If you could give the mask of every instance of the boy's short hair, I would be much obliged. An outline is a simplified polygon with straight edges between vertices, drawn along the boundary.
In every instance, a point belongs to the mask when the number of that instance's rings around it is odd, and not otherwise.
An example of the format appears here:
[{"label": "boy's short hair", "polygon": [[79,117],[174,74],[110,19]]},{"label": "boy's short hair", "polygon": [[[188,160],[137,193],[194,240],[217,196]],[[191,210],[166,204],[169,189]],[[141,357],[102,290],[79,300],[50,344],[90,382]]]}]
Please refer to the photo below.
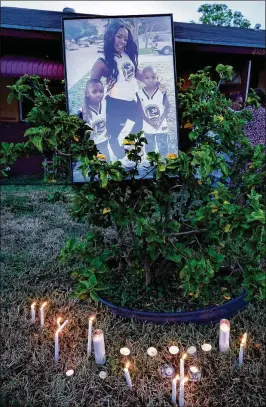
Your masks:
[{"label": "boy's short hair", "polygon": [[232,93],[230,96],[231,101],[234,102],[239,98],[242,98],[242,95],[239,93]]},{"label": "boy's short hair", "polygon": [[103,85],[100,79],[89,79],[86,84],[86,86],[93,84],[100,83],[103,87]]},{"label": "boy's short hair", "polygon": [[155,68],[151,66],[147,66],[143,68],[142,72],[143,74],[147,71],[153,71],[157,76],[157,72],[156,68]]}]

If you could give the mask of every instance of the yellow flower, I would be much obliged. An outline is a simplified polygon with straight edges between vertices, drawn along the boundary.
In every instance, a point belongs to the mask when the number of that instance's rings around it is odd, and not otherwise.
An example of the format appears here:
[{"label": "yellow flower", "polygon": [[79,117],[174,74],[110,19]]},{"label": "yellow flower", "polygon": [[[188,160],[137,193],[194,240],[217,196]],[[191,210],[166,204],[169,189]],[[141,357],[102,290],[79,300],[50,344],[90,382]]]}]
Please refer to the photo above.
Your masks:
[{"label": "yellow flower", "polygon": [[217,118],[219,121],[223,121],[224,120],[223,116],[217,116]]},{"label": "yellow flower", "polygon": [[225,205],[231,204],[227,201],[224,201],[223,204],[227,204]]},{"label": "yellow flower", "polygon": [[54,183],[58,182],[54,179],[51,179],[47,181],[50,183]]},{"label": "yellow flower", "polygon": [[199,180],[196,182],[200,185],[202,185],[202,181],[200,180]]},{"label": "yellow flower", "polygon": [[100,160],[106,160],[106,156],[105,155],[100,153],[101,154],[97,154],[96,158]]},{"label": "yellow flower", "polygon": [[224,227],[224,231],[227,233],[230,231],[231,227],[231,226],[232,225],[228,224]]},{"label": "yellow flower", "polygon": [[171,160],[177,159],[178,157],[178,155],[174,153],[170,153],[169,155],[168,153],[166,157]]},{"label": "yellow flower", "polygon": [[77,143],[79,141],[79,137],[78,136],[74,136],[74,139]]},{"label": "yellow flower", "polygon": [[215,190],[214,189],[213,194],[216,200],[217,198],[218,200],[219,195],[219,191],[217,190]]},{"label": "yellow flower", "polygon": [[224,295],[223,297],[227,300],[230,300],[232,298],[229,296]]},{"label": "yellow flower", "polygon": [[216,207],[215,206],[212,210],[212,213],[214,213],[218,212],[218,208]]},{"label": "yellow flower", "polygon": [[223,249],[225,246],[226,245],[222,242],[219,242],[219,244]]},{"label": "yellow flower", "polygon": [[111,210],[108,206],[107,208],[104,208],[102,212],[103,214],[107,214],[107,213],[111,212]]},{"label": "yellow flower", "polygon": [[189,122],[187,122],[184,126],[184,128],[192,128],[193,126],[194,125]]},{"label": "yellow flower", "polygon": [[131,141],[127,139],[124,139],[123,141],[123,145],[133,145],[136,143],[133,141]]}]

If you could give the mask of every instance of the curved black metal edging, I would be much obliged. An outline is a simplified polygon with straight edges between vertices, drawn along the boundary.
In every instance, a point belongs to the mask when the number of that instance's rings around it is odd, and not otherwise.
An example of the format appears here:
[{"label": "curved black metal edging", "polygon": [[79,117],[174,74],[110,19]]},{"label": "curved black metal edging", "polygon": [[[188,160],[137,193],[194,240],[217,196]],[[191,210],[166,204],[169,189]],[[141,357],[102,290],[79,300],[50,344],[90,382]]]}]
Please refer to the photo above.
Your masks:
[{"label": "curved black metal edging", "polygon": [[151,322],[160,324],[167,323],[185,323],[208,324],[217,322],[224,318],[229,318],[247,306],[248,302],[244,300],[248,293],[244,292],[242,295],[234,299],[228,301],[222,305],[205,308],[196,311],[168,313],[162,312],[163,313],[153,312],[139,311],[122,307],[100,298],[100,302],[106,306],[114,314],[123,318],[135,318],[142,321]]}]

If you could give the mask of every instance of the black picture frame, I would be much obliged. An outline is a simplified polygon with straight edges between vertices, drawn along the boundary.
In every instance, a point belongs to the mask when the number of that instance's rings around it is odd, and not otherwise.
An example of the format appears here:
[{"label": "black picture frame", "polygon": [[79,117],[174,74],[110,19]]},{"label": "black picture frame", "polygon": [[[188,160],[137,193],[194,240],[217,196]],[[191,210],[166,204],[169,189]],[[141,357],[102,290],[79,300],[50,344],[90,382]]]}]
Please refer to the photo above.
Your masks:
[{"label": "black picture frame", "polygon": [[[176,118],[177,148],[179,152],[179,136],[178,113],[178,100],[177,81],[176,54],[175,45],[174,28],[173,13],[167,13],[163,14],[150,14],[128,15],[84,15],[80,16],[80,15],[69,17],[66,16],[61,18],[62,32],[62,42],[63,54],[64,74],[65,83],[66,105],[66,110],[68,115],[70,114],[69,109],[68,85],[67,70],[66,62],[65,31],[65,21],[74,20],[84,20],[107,19],[116,19],[131,18],[166,17],[170,17],[171,25],[172,49],[173,61],[173,65],[175,88],[175,102],[176,112],[175,110]],[[71,178],[72,184],[76,185],[81,184],[88,184],[88,181],[74,181],[73,178],[72,157],[70,160],[71,174]]]}]

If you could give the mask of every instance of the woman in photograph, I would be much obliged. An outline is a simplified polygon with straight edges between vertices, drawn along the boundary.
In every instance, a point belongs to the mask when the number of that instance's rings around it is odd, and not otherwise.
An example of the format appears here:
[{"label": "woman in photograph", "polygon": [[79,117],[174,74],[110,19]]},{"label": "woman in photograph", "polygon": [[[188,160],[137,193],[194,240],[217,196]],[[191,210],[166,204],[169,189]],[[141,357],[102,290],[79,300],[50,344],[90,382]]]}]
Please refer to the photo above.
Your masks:
[{"label": "woman in photograph", "polygon": [[99,58],[93,65],[90,78],[99,80],[103,77],[107,79],[107,94],[106,98],[107,110],[107,132],[110,136],[110,144],[114,154],[118,159],[122,159],[125,155],[124,148],[120,146],[119,140],[119,136],[125,125],[128,119],[134,123],[131,133],[137,133],[141,131],[143,126],[143,120],[139,113],[137,93],[138,90],[137,79],[142,81],[142,75],[138,67],[138,50],[130,29],[122,23],[117,21],[109,25],[104,36],[104,58]]}]

